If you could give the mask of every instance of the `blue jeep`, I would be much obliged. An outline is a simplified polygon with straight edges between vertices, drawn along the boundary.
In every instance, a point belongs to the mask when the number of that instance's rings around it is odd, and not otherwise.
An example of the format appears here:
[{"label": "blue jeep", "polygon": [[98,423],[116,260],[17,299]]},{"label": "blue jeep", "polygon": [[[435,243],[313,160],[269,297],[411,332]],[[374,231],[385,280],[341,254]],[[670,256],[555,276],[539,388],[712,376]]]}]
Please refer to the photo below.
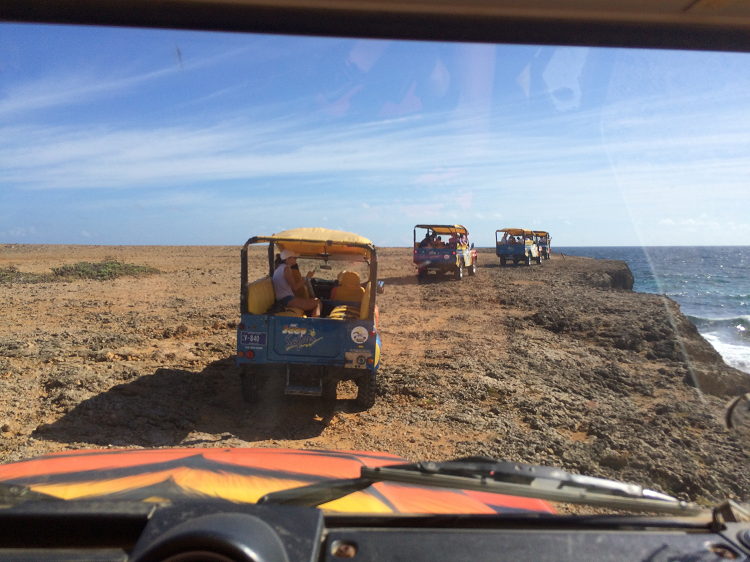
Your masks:
[{"label": "blue jeep", "polygon": [[[237,331],[237,364],[239,368],[243,398],[248,402],[258,402],[263,385],[271,378],[285,379],[285,394],[321,396],[328,401],[336,400],[336,388],[339,381],[352,379],[358,385],[357,404],[363,407],[372,407],[376,394],[376,373],[379,366],[381,343],[377,330],[378,311],[375,303],[376,295],[383,287],[377,283],[377,259],[375,247],[369,240],[355,234],[320,228],[303,228],[286,231],[272,236],[252,237],[244,246],[241,253],[241,316]],[[306,317],[302,310],[279,305],[275,299],[272,278],[276,254],[287,248],[300,255],[299,261],[312,260],[322,272],[333,271],[332,263],[347,268],[338,275],[314,277],[302,296],[320,298],[323,304],[321,318]],[[262,243],[268,243],[268,275],[252,282],[248,280],[248,246]],[[361,280],[357,268],[366,279]]]},{"label": "blue jeep", "polygon": [[544,231],[537,231],[533,231],[533,233],[539,250],[542,255],[543,259],[550,259],[551,249],[551,237],[548,232]]},{"label": "blue jeep", "polygon": [[[414,227],[414,250],[413,261],[417,268],[418,279],[422,280],[431,274],[442,277],[446,272],[458,280],[462,280],[465,272],[472,276],[476,274],[477,252],[474,248],[474,244],[469,244],[467,229],[460,225],[431,225],[418,225]],[[425,231],[424,237],[421,233],[421,229]],[[417,229],[420,229],[419,236]]]},{"label": "blue jeep", "polygon": [[542,256],[536,242],[536,238],[531,230],[516,228],[504,228],[496,231],[496,254],[500,259],[501,266],[505,265],[507,261],[513,261],[514,264],[523,263],[529,266],[533,260],[540,265],[542,261]]}]

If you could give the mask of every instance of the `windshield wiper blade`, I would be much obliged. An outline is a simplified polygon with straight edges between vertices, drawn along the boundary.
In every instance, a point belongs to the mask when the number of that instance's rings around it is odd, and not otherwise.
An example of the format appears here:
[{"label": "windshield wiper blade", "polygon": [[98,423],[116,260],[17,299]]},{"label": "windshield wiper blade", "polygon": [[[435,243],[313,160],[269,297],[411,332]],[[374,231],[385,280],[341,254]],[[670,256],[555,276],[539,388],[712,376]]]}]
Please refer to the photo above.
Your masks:
[{"label": "windshield wiper blade", "polygon": [[472,490],[567,503],[575,503],[607,508],[678,515],[698,515],[706,512],[701,507],[636,485],[610,480],[568,473],[556,468],[501,461],[476,457],[444,462],[421,462],[373,468],[362,467],[360,479],[332,480],[264,495],[258,503],[315,506],[337,499],[366,488],[375,482],[389,482],[446,488]]},{"label": "windshield wiper blade", "polygon": [[26,486],[0,482],[0,507],[9,507],[26,501],[47,500],[56,500],[63,501],[59,498],[42,492],[37,492]]},{"label": "windshield wiper blade", "polygon": [[443,462],[422,462],[397,466],[405,470],[412,470],[428,474],[439,474],[489,479],[493,481],[527,485],[538,488],[566,488],[584,490],[601,494],[622,497],[656,499],[667,501],[679,501],[670,496],[646,489],[638,485],[612,480],[569,473],[558,468],[497,460],[481,457],[468,457],[466,458]]}]

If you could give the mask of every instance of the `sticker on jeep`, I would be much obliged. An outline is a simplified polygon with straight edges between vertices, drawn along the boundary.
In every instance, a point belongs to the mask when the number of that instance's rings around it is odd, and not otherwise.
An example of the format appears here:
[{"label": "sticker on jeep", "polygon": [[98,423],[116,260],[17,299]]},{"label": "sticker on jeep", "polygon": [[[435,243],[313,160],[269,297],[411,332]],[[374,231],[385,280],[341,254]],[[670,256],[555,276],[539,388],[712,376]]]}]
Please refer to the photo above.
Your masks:
[{"label": "sticker on jeep", "polygon": [[293,350],[300,351],[304,348],[308,348],[323,340],[323,337],[316,337],[316,333],[314,329],[309,330],[296,324],[292,324],[290,325],[285,325],[282,332],[285,336],[285,342],[286,346],[285,351],[289,351]]},{"label": "sticker on jeep", "polygon": [[351,332],[351,340],[358,344],[363,344],[368,340],[369,336],[368,332],[365,328],[361,326],[356,326]]}]

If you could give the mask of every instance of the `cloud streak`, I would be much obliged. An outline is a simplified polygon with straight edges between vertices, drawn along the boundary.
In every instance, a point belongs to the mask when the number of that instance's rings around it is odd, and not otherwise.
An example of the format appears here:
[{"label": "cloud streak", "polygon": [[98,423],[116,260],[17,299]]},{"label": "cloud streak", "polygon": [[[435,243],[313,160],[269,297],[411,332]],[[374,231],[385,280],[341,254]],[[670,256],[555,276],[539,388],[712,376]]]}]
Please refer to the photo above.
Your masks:
[{"label": "cloud streak", "polygon": [[[335,122],[279,105],[226,114],[208,124],[205,115],[179,123],[124,127],[107,124],[84,126],[6,125],[0,129],[0,187],[18,193],[34,190],[85,190],[116,191],[118,195],[76,199],[82,213],[128,209],[133,215],[172,211],[238,220],[259,216],[284,216],[290,225],[314,216],[353,216],[339,222],[358,230],[435,217],[462,219],[470,214],[487,226],[505,216],[520,223],[550,224],[560,213],[559,228],[600,220],[629,220],[621,207],[625,201],[645,236],[677,227],[694,230],[725,222],[742,235],[749,235],[743,221],[725,215],[750,206],[746,185],[750,175],[750,119],[735,96],[716,101],[717,111],[693,111],[702,104],[699,97],[671,101],[656,98],[612,104],[604,108],[527,121],[510,119],[499,122],[494,114],[455,110],[364,122]],[[75,99],[79,90],[93,97],[106,95],[142,80],[157,80],[166,70],[77,89],[73,82],[54,99],[30,99],[28,109]],[[707,214],[703,226],[688,224],[686,217],[698,217],[707,200],[721,203],[723,214]],[[13,106],[8,99],[0,104],[0,114]],[[314,193],[326,193],[324,198],[310,196]]]}]

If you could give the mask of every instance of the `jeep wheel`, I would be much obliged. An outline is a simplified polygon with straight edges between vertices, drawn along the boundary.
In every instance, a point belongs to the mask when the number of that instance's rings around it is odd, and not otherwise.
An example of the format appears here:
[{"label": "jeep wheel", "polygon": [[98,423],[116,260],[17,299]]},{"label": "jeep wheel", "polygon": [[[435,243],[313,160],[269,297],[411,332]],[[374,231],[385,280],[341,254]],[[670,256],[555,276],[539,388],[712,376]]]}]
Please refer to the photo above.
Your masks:
[{"label": "jeep wheel", "polygon": [[454,272],[456,280],[462,280],[464,275],[464,264],[462,260],[456,268]]},{"label": "jeep wheel", "polygon": [[530,266],[531,264],[531,255],[529,252],[525,257],[525,264],[526,266]]},{"label": "jeep wheel", "polygon": [[356,405],[364,408],[370,408],[375,405],[376,395],[376,373],[369,373],[365,376],[360,378],[356,381],[358,388],[356,400]]},{"label": "jeep wheel", "polygon": [[542,254],[539,254],[536,259],[536,263],[539,265],[541,265],[542,261]]},{"label": "jeep wheel", "polygon": [[505,266],[506,264],[506,259],[503,257],[501,257],[500,260],[500,264],[501,266]]},{"label": "jeep wheel", "polygon": [[338,380],[322,380],[322,394],[321,396],[325,404],[334,404],[337,399],[337,392]]},{"label": "jeep wheel", "polygon": [[476,273],[476,264],[474,261],[471,266],[468,268],[468,272],[469,276],[474,276]]}]

